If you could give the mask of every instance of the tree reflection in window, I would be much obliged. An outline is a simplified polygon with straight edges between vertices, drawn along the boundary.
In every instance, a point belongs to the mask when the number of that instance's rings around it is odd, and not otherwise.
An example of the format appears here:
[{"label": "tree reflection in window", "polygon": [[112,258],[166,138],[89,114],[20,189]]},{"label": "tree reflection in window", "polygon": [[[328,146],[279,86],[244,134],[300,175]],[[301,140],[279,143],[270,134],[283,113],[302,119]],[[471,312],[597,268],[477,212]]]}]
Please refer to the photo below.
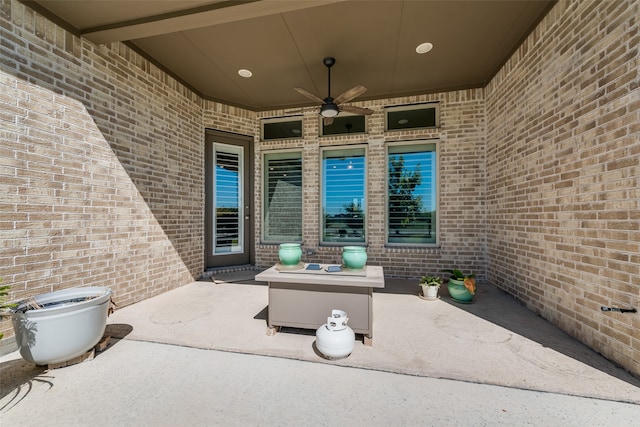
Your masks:
[{"label": "tree reflection in window", "polygon": [[366,211],[365,196],[365,151],[363,147],[353,149],[329,150],[323,151],[323,180],[322,191],[323,215],[322,234],[324,242],[365,242]]},{"label": "tree reflection in window", "polygon": [[417,144],[413,145],[389,147],[388,168],[388,243],[408,243],[413,244],[436,243],[435,229],[436,225],[436,159],[435,144]]}]

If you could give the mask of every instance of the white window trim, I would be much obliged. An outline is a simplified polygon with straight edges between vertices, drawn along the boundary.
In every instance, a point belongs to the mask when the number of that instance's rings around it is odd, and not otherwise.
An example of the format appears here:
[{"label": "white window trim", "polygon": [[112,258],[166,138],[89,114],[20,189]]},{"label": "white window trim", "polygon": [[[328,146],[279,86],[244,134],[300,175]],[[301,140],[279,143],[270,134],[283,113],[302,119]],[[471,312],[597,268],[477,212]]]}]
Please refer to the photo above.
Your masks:
[{"label": "white window trim", "polygon": [[[212,251],[211,256],[221,256],[232,255],[238,253],[242,253],[248,249],[244,247],[245,227],[243,219],[245,215],[245,210],[244,189],[246,184],[244,181],[244,155],[245,157],[244,147],[218,142],[214,142],[213,146],[212,155],[214,174],[216,173],[216,153],[220,151],[224,151],[238,155],[238,173],[239,177],[238,184],[238,220],[238,247],[235,251],[233,249],[228,252],[216,252],[216,239],[213,240]],[[211,217],[211,229],[216,231],[216,218],[217,212],[212,208],[213,214]],[[212,190],[212,202],[214,208],[216,201],[216,184]],[[219,151],[218,148],[221,147]]]}]

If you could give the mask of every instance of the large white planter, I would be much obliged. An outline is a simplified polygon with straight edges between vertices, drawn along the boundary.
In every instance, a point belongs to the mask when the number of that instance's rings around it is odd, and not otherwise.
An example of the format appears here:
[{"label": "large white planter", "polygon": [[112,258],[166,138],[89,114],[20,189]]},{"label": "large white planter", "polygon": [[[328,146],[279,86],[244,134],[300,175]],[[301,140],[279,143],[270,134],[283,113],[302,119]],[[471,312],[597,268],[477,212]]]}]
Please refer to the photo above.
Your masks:
[{"label": "large white planter", "polygon": [[42,308],[29,310],[27,302],[22,302],[12,310],[12,322],[19,351],[24,360],[40,365],[64,362],[84,354],[99,342],[105,331],[111,294],[111,289],[102,287],[88,287],[67,289],[39,295],[33,298]]}]

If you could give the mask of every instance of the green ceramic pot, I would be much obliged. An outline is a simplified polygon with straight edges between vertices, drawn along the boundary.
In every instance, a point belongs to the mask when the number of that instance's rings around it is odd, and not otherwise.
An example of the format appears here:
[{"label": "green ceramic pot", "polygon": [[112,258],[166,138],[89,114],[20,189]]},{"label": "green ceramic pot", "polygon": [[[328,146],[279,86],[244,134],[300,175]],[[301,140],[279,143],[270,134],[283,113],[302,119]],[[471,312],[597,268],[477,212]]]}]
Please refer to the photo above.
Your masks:
[{"label": "green ceramic pot", "polygon": [[294,266],[300,263],[302,255],[302,251],[299,243],[284,243],[280,244],[278,256],[279,255],[280,263],[286,266]]},{"label": "green ceramic pot", "polygon": [[346,268],[353,269],[362,269],[366,264],[367,258],[367,254],[365,248],[360,246],[344,246],[342,256],[343,263]]},{"label": "green ceramic pot", "polygon": [[465,303],[470,303],[473,301],[474,295],[470,293],[468,289],[464,285],[463,280],[449,279],[447,287],[450,295],[453,300],[458,302]]}]

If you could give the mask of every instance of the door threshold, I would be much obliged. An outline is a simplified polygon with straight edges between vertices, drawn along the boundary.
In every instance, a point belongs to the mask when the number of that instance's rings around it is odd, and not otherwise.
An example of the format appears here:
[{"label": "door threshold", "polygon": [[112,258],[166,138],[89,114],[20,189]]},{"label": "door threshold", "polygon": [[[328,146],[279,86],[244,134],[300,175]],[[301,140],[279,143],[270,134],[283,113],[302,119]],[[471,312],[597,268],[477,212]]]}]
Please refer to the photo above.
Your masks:
[{"label": "door threshold", "polygon": [[238,272],[255,270],[256,271],[261,270],[250,264],[245,264],[243,265],[224,266],[216,267],[210,267],[205,270],[201,278],[206,279],[210,279],[213,275],[217,275],[221,274]]}]

